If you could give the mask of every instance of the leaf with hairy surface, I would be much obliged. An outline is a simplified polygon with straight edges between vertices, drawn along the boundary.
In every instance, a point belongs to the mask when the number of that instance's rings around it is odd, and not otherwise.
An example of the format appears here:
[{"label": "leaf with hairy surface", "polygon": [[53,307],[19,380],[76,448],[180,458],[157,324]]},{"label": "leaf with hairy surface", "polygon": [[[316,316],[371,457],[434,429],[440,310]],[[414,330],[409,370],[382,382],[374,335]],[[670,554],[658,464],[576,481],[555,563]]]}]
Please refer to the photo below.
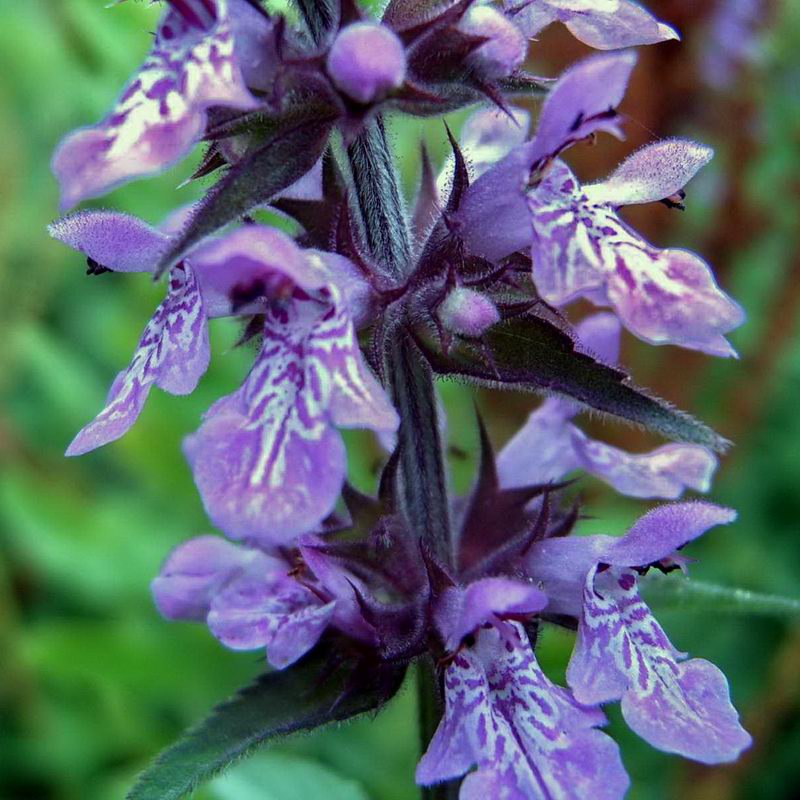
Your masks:
[{"label": "leaf with hairy surface", "polygon": [[436,373],[494,387],[527,391],[550,391],[571,397],[595,410],[613,415],[648,428],[670,439],[698,444],[723,452],[729,443],[704,424],[634,385],[626,373],[601,363],[578,351],[572,338],[553,323],[530,312],[513,318],[492,327],[479,342],[461,339],[453,343],[446,355],[434,344],[429,332],[413,332],[418,345]]},{"label": "leaf with hairy surface", "polygon": [[136,784],[127,796],[127,800],[178,800],[255,748],[280,736],[311,729],[377,709],[391,698],[399,688],[405,672],[405,667],[385,665],[379,667],[335,660],[341,657],[323,645],[288,670],[267,673],[220,705],[204,720],[189,730],[174,744],[160,754],[140,776]]}]

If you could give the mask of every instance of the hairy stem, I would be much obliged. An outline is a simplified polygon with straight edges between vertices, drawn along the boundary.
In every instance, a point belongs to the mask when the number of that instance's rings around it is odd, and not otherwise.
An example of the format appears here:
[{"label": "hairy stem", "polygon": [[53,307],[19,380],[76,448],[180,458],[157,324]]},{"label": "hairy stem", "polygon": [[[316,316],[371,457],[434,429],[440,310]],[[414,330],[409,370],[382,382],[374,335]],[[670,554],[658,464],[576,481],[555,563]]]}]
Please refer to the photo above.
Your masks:
[{"label": "hairy stem", "polygon": [[369,248],[391,275],[396,278],[402,278],[409,269],[411,260],[411,245],[402,194],[382,118],[378,118],[368,124],[348,148],[348,154],[354,179],[356,198]]},{"label": "hairy stem", "polygon": [[[413,532],[444,561],[451,562],[451,542],[446,470],[432,372],[399,324],[390,335],[384,362],[394,402],[401,419],[398,441],[404,513]],[[379,118],[369,124],[348,149],[356,201],[369,248],[379,267],[396,280],[401,280],[411,270],[411,245],[406,216],[395,163],[387,141],[383,121]],[[438,686],[435,666],[429,657],[419,663],[418,677],[420,734],[424,751],[433,736],[442,714],[441,692]],[[457,796],[457,782],[423,790],[425,800],[448,800]]]},{"label": "hairy stem", "polygon": [[335,16],[333,4],[328,0],[295,0],[301,15],[315,43],[319,44],[333,24]]},{"label": "hairy stem", "polygon": [[[400,325],[390,334],[386,357],[386,369],[394,402],[401,419],[399,441],[404,510],[413,531],[445,562],[451,562],[449,507],[446,472],[432,372]],[[381,118],[368,125],[348,150],[356,198],[370,250],[381,269],[397,279],[404,277],[411,267],[411,245],[398,177]]]}]

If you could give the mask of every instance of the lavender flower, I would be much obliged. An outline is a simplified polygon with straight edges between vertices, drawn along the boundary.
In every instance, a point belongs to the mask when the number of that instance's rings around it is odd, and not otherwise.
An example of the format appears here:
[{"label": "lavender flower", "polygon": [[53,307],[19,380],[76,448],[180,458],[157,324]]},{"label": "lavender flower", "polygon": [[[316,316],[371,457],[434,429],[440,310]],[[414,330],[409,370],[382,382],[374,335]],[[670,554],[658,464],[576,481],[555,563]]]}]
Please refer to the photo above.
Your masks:
[{"label": "lavender flower", "polygon": [[549,596],[548,612],[580,616],[578,639],[566,676],[578,702],[594,704],[622,699],[622,712],[628,726],[654,746],[706,763],[733,761],[751,743],[729,700],[727,681],[718,669],[702,659],[689,659],[674,648],[637,592],[637,572],[656,564],[667,568],[684,562],[676,551],[714,525],[731,523],[736,515],[732,511],[702,502],[661,506],[640,519],[625,536],[618,539],[604,536],[549,540],[533,545],[527,558],[528,571]]},{"label": "lavender flower", "polygon": [[60,145],[53,158],[53,169],[62,184],[62,208],[71,207],[83,199],[101,194],[130,179],[155,173],[184,157],[203,134],[207,109],[215,104],[244,110],[258,105],[248,89],[243,74],[253,67],[262,68],[257,54],[254,63],[247,64],[261,46],[265,46],[271,31],[268,21],[243,0],[175,0],[158,28],[153,48],[140,70],[124,91],[110,115],[96,125],[70,134]]},{"label": "lavender flower", "polygon": [[685,140],[666,140],[648,146],[628,157],[606,181],[581,187],[564,162],[556,162],[542,185],[528,196],[534,232],[534,280],[544,299],[559,306],[583,295],[601,305],[611,305],[627,329],[651,344],[674,343],[722,357],[736,354],[722,335],[742,324],[744,317],[742,309],[719,289],[706,263],[688,251],[655,248],[632,231],[616,214],[615,209],[622,205],[652,202],[679,196],[685,183],[711,158],[711,149]]},{"label": "lavender flower", "polygon": [[[137,419],[152,384],[178,395],[191,392],[209,364],[207,317],[263,313],[261,354],[241,389],[217,402],[209,411],[201,429],[186,441],[186,451],[209,516],[233,537],[262,537],[271,542],[311,529],[333,509],[346,472],[344,445],[334,427],[368,427],[390,433],[397,427],[397,414],[363,361],[345,296],[333,282],[323,254],[303,252],[285,233],[259,226],[248,226],[202,246],[173,268],[168,295],[149,322],[129,368],[113,383],[104,411],[76,437],[67,452],[78,456],[123,435]],[[147,271],[154,268],[170,238],[129,216],[87,211],[52,225],[51,233],[110,269]],[[331,255],[327,261],[343,276],[343,258]],[[354,286],[351,269],[349,287],[354,297],[362,291]]]},{"label": "lavender flower", "polygon": [[622,797],[630,784],[614,741],[596,729],[606,723],[599,709],[580,706],[567,691],[549,681],[540,669],[523,628],[517,623],[504,623],[479,629],[474,644],[456,654],[445,672],[446,709],[444,717],[418,767],[417,783],[427,785],[458,777],[475,765],[479,768],[463,781],[459,795],[462,800],[483,797],[544,798],[557,796],[614,799]]},{"label": "lavender flower", "polygon": [[[280,557],[253,547],[236,546],[216,536],[202,536],[180,545],[169,557],[151,587],[159,610],[168,619],[206,621],[213,634],[226,646],[235,650],[252,650],[265,648],[269,662],[277,669],[287,668],[314,646],[333,619],[336,599],[322,600],[323,589],[315,582],[295,575],[290,564]],[[351,636],[359,631],[350,628]]]},{"label": "lavender flower", "polygon": [[608,50],[655,43],[679,38],[677,32],[669,26],[658,21],[637,3],[630,0],[505,0],[507,12],[527,36],[534,37],[545,28],[556,21],[563,23],[577,39],[596,49]]},{"label": "lavender flower", "polygon": [[235,538],[253,538],[276,544],[313,527],[333,510],[346,473],[346,452],[336,427],[365,427],[389,433],[397,428],[397,415],[379,384],[364,365],[351,318],[337,288],[331,284],[315,298],[299,291],[288,301],[264,314],[262,351],[241,388],[211,406],[200,429],[186,440],[185,451],[210,518]]},{"label": "lavender flower", "polygon": [[[560,158],[570,147],[603,131],[622,137],[620,106],[636,58],[632,53],[594,55],[551,82],[526,73],[527,39],[558,20],[588,45],[607,50],[677,37],[674,31],[629,0],[541,0],[495,5],[391,0],[379,22],[351,2],[297,0],[303,32],[251,0],[171,0],[150,56],[108,118],[65,139],[53,160],[67,206],[172,164],[202,138],[209,146],[194,178],[225,172],[207,195],[157,229],[133,217],[108,211],[78,212],[51,225],[51,235],[87,256],[90,275],[111,271],[168,274],[166,293],[101,411],[75,438],[67,454],[82,454],[122,436],[135,422],[153,385],[177,395],[193,391],[209,364],[208,320],[231,316],[243,323],[242,341],[258,340],[259,352],[241,387],[214,403],[183,446],[205,510],[224,536],[200,536],[175,548],[151,586],[157,607],[167,619],[203,621],[224,647],[264,651],[273,671],[218,711],[227,718],[225,754],[240,753],[270,732],[241,709],[258,696],[258,714],[275,715],[274,732],[302,729],[374,708],[396,693],[407,665],[418,659],[444,694],[445,711],[416,770],[421,786],[463,778],[459,797],[621,799],[630,784],[600,706],[619,700],[627,725],[655,747],[709,764],[734,760],[749,744],[718,668],[676,650],[637,591],[649,568],[670,572],[688,561],[677,551],[711,527],[732,522],[735,512],[702,502],[666,505],[647,513],[623,537],[573,535],[582,512],[559,479],[580,468],[632,497],[678,498],[685,489],[708,491],[723,442],[710,429],[638,389],[617,363],[621,326],[651,344],[673,343],[717,355],[735,354],[723,336],[743,321],[743,311],[718,288],[706,263],[687,251],[655,248],[617,217],[619,206],[656,201],[680,205],[684,186],[711,157],[710,148],[680,139],[653,143],[629,157],[603,182],[582,186]],[[442,445],[446,420],[432,380],[434,373],[503,388],[549,393],[497,458],[481,421],[481,460],[475,483],[465,498],[450,497]],[[413,219],[406,212],[381,113],[388,109],[423,118],[466,108],[490,100],[468,119],[439,178],[425,151]],[[678,441],[634,455],[588,437],[572,420],[585,407],[645,425]],[[342,428],[369,428],[389,450],[375,498],[349,486]],[[563,688],[547,678],[534,653],[540,628],[553,624],[579,631]],[[518,93],[546,93],[535,134],[528,138],[529,115],[510,103]],[[156,772],[199,742],[214,742],[219,715],[153,767]],[[564,308],[579,297],[612,309],[571,326]],[[294,237],[255,221],[266,206],[296,222]],[[284,688],[303,686],[296,717]]]},{"label": "lavender flower", "polygon": [[[624,91],[628,63],[623,55],[589,58],[563,76],[544,105],[536,138],[513,148],[514,136],[503,126],[484,117],[474,119],[473,128],[483,129],[483,148],[495,147],[503,157],[496,165],[481,172],[473,185],[467,190],[457,216],[466,246],[476,255],[496,261],[530,243],[534,282],[542,298],[557,306],[584,296],[599,305],[611,305],[627,329],[652,344],[673,343],[721,356],[736,355],[723,334],[743,324],[744,311],[719,289],[707,264],[689,251],[655,248],[632,231],[615,213],[618,206],[659,201],[679,203],[684,185],[712,155],[711,149],[686,140],[666,140],[649,145],[632,155],[605,181],[581,187],[566,165],[553,157],[578,138],[567,123],[571,109],[576,111],[572,120],[595,129],[610,124],[600,109],[615,106]],[[501,222],[486,235],[475,235],[479,215],[495,215]],[[573,82],[582,87],[593,85],[598,89],[595,99],[572,93]],[[595,122],[589,121],[583,107],[597,108]],[[537,173],[531,188],[523,189],[526,174]],[[480,138],[470,127],[468,142]]]}]

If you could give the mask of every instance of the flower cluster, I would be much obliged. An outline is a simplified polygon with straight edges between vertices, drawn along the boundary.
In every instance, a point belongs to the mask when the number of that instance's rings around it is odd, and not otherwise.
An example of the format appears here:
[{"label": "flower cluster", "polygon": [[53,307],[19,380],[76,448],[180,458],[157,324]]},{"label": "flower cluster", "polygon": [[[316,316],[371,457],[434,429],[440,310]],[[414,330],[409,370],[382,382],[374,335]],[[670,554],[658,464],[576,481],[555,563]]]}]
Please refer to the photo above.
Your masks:
[{"label": "flower cluster", "polygon": [[[289,669],[326,640],[340,661],[403,668],[414,660],[435,657],[445,712],[416,773],[422,786],[462,778],[460,798],[620,798],[629,784],[616,743],[603,732],[603,704],[619,701],[628,726],[656,748],[710,764],[734,760],[749,744],[718,668],[676,650],[638,592],[647,571],[684,569],[683,547],[712,527],[733,522],[735,512],[696,500],[657,506],[621,537],[572,535],[581,512],[568,502],[566,477],[579,469],[631,497],[677,500],[685,490],[709,491],[720,440],[707,428],[636,387],[618,363],[621,328],[652,345],[672,344],[722,357],[736,354],[724,336],[743,322],[743,310],[718,287],[709,266],[694,253],[651,245],[618,216],[620,206],[658,202],[681,206],[685,185],[712,156],[710,148],[681,138],[653,142],[630,156],[603,181],[583,185],[562,158],[569,148],[602,132],[622,137],[620,105],[636,60],[632,51],[595,54],[551,81],[524,71],[529,39],[555,21],[591,47],[609,51],[676,38],[676,32],[630,0],[519,0],[503,3],[391,0],[380,22],[367,18],[353,2],[299,2],[302,30],[251,0],[170,0],[149,56],[104,121],[66,137],[53,158],[66,207],[170,166],[203,140],[208,150],[196,175],[222,174],[204,198],[156,227],[123,213],[82,210],[53,223],[50,234],[86,256],[90,271],[166,274],[166,295],[145,328],[129,365],[114,379],[103,410],[76,436],[66,453],[80,455],[125,435],[140,414],[152,385],[179,396],[193,391],[209,365],[209,321],[230,316],[243,322],[243,341],[259,340],[260,349],[242,386],[213,404],[184,448],[208,516],[225,536],[200,536],[175,549],[152,586],[157,606],[166,618],[203,621],[225,647],[260,651],[276,670]],[[471,493],[428,515],[435,502],[428,449],[442,433],[410,375],[433,373],[550,394],[496,457],[483,428],[480,472]],[[385,111],[429,117],[476,105],[438,178],[426,154],[414,212],[406,220],[394,175],[380,160]],[[589,437],[573,420],[586,407],[642,423],[679,441],[635,455]],[[375,498],[347,484],[347,458],[340,428],[373,430],[391,452]],[[536,635],[545,624],[577,630],[565,688],[552,683],[536,662]],[[266,206],[293,218],[295,237],[258,221]],[[545,94],[534,133],[515,97]],[[605,309],[569,323],[578,298]],[[437,531],[421,530],[416,521],[428,517]]]}]

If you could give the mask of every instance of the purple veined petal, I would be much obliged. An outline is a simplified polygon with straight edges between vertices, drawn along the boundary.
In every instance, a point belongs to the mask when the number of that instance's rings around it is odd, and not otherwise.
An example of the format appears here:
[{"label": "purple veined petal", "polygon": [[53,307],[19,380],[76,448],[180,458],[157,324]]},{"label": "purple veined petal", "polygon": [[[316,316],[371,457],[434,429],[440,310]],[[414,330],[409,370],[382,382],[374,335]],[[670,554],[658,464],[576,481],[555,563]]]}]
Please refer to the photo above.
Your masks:
[{"label": "purple veined petal", "polygon": [[713,156],[713,148],[686,139],[666,139],[645,146],[636,151],[621,163],[607,179],[594,184],[584,185],[583,190],[591,203],[615,206],[655,202],[672,196],[679,192]]},{"label": "purple veined petal", "polygon": [[300,534],[313,530],[333,510],[346,473],[346,456],[343,441],[333,425],[370,427],[376,430],[394,430],[398,419],[381,387],[367,371],[356,342],[353,326],[334,286],[327,287],[328,301],[317,300],[302,293],[282,303],[273,303],[265,315],[264,342],[260,356],[240,390],[219,401],[209,411],[201,428],[186,441],[185,449],[208,514],[220,528],[234,538],[253,538],[269,544],[285,543]]},{"label": "purple veined petal", "polygon": [[[566,71],[554,85],[542,108],[537,134],[533,140],[513,150],[474,182],[465,193],[454,221],[459,225],[459,234],[472,254],[496,261],[531,244],[530,215],[527,206],[526,189],[531,170],[535,165],[544,164],[571,144],[597,131],[605,131],[621,137],[617,116],[612,113],[622,100],[636,59],[632,53],[594,56],[582,61]],[[492,219],[496,223],[486,228],[485,219]]]},{"label": "purple veined petal", "polygon": [[601,572],[595,567],[587,574],[584,592],[584,606],[574,652],[567,671],[567,680],[579,702],[595,704],[622,698],[622,713],[629,727],[655,747],[709,764],[733,761],[752,741],[739,723],[737,714],[730,702],[727,682],[721,672],[707,661],[696,659],[681,663],[686,656],[675,648],[638,594],[636,572],[612,567]]},{"label": "purple veined petal", "polygon": [[461,791],[461,798],[506,797],[521,800],[529,798],[580,797],[619,800],[630,785],[614,741],[595,728],[606,723],[601,711],[579,706],[568,692],[550,682],[541,670],[520,624],[510,623],[498,628],[481,629],[473,647],[458,651],[445,673],[445,714],[416,772],[417,783],[425,786],[460,776],[475,764],[478,771],[470,774]]},{"label": "purple veined petal", "polygon": [[608,225],[604,214],[598,221],[595,207],[590,207],[574,174],[562,161],[555,161],[543,183],[528,194],[529,217],[533,235],[531,253],[533,265],[533,278],[539,293],[553,305],[563,305],[594,290],[605,288],[605,281],[602,269],[607,238],[622,232],[622,225],[614,216]]},{"label": "purple veined petal", "polygon": [[376,295],[366,279],[363,272],[348,258],[335,253],[313,249],[307,249],[306,254],[327,276],[327,280],[338,288],[342,296],[342,301],[348,310],[357,331],[373,323],[377,312]]},{"label": "purple veined petal", "polygon": [[596,55],[583,60],[563,73],[547,97],[542,107],[534,143],[535,159],[557,155],[568,142],[578,141],[595,132],[604,131],[623,139],[618,119],[609,111],[615,111],[624,97],[631,73],[636,63],[635,53],[625,53]]},{"label": "purple veined petal", "polygon": [[585,317],[576,327],[576,333],[581,344],[588,353],[608,365],[614,366],[619,363],[621,328],[619,321],[615,315],[607,312],[601,312]]},{"label": "purple veined petal", "polygon": [[571,402],[557,398],[547,398],[542,405],[531,413],[525,424],[509,441],[499,453],[497,459],[497,468],[500,485],[507,489],[561,480],[565,475],[582,465],[572,446],[572,425],[568,422],[576,410]]},{"label": "purple veined petal", "polygon": [[324,603],[309,590],[287,576],[284,568],[284,574],[276,576],[260,576],[251,571],[246,575],[233,581],[212,599],[207,621],[211,631],[225,646],[235,650],[252,650],[265,647],[270,665],[282,670],[306,654],[317,642],[331,620],[335,606],[334,602]]},{"label": "purple veined petal", "polygon": [[608,300],[627,329],[650,344],[674,344],[721,357],[736,357],[736,352],[723,335],[743,324],[745,317],[743,309],[719,288],[708,265],[692,252],[672,249],[659,250],[637,236],[623,234],[617,241],[608,243],[614,252],[614,260],[607,262],[606,289]]},{"label": "purple veined petal", "polygon": [[253,108],[256,102],[245,86],[234,53],[234,41],[226,11],[226,0],[217,0],[217,22],[209,31],[192,24],[176,11],[168,11],[159,27],[153,48],[136,76],[128,85],[109,116],[95,126],[73,132],[64,139],[54,154],[52,168],[62,186],[62,208],[70,207],[84,199],[101,194],[131,179],[155,173],[171,165],[187,154],[200,137],[205,125],[205,110],[212,105],[225,105],[242,109]]},{"label": "purple veined petal", "polygon": [[535,614],[547,605],[547,596],[531,583],[500,577],[491,577],[475,581],[464,587],[452,587],[444,591],[434,611],[434,621],[445,642],[445,647],[450,651],[455,651],[463,638],[487,622],[509,615]]},{"label": "purple veined petal", "polygon": [[116,212],[95,210],[78,212],[51,223],[48,228],[50,235],[109,269],[120,272],[151,272],[169,243],[168,237],[143,221],[131,215]]},{"label": "purple veined petal", "polygon": [[291,303],[266,319],[262,351],[240,390],[213,405],[197,432],[185,440],[185,451],[207,512],[216,525],[235,539],[253,539],[266,544],[283,544],[312,529],[333,510],[346,472],[346,454],[340,435],[330,426],[328,411],[331,389],[329,380],[319,382],[317,373],[307,362],[305,355],[310,326],[320,310],[312,301]]},{"label": "purple veined petal", "polygon": [[151,583],[151,590],[160,613],[168,619],[204,620],[210,608],[211,600],[224,584],[233,576],[248,571],[260,574],[265,581],[268,575],[286,572],[285,564],[259,550],[238,546],[218,536],[204,535],[187,541],[174,549],[164,564],[159,574]]},{"label": "purple veined petal", "polygon": [[611,544],[603,550],[597,560],[616,566],[634,567],[647,565],[669,556],[676,550],[702,535],[713,527],[732,523],[736,518],[736,511],[706,502],[694,501],[689,502],[665,504],[655,508],[640,518],[623,537],[611,539]]},{"label": "purple veined petal", "polygon": [[112,385],[104,408],[97,417],[80,431],[66,451],[67,456],[81,455],[119,438],[124,435],[137,419],[153,384],[172,394],[182,395],[191,393],[208,367],[210,356],[206,313],[203,298],[191,268],[185,261],[172,268],[168,295],[155,311],[138,344],[132,360],[127,369],[119,374]]},{"label": "purple veined petal", "polygon": [[336,286],[330,284],[328,291],[330,298],[330,308],[316,325],[313,338],[309,342],[310,368],[317,372],[316,380],[322,383],[330,379],[331,389],[329,410],[332,422],[341,428],[368,428],[376,432],[391,433],[398,429],[399,417],[383,388],[371,372],[363,358],[349,310],[342,299],[342,294]]},{"label": "purple veined petal", "polygon": [[624,567],[642,567],[673,556],[674,552],[716,525],[729,524],[737,517],[734,511],[705,502],[695,501],[660,505],[641,517],[623,537],[614,537],[606,535],[574,536],[544,540],[533,544],[525,558],[524,571],[548,596],[548,613],[562,614],[579,617],[586,574],[599,562]]},{"label": "purple veined petal", "polygon": [[714,455],[702,446],[683,444],[669,444],[644,454],[633,454],[588,437],[577,428],[573,428],[572,446],[581,464],[581,468],[613,486],[619,493],[633,497],[647,498],[678,499],[686,488],[701,492],[708,492],[718,462]]},{"label": "purple veined petal", "polygon": [[626,0],[532,0],[507,0],[506,5],[519,27],[529,36],[534,36],[552,22],[561,21],[577,39],[595,49],[610,50],[656,43],[680,37],[673,28],[657,20],[637,3]]},{"label": "purple veined petal", "polygon": [[534,241],[532,248],[533,278],[542,297],[554,305],[562,305],[581,296],[612,306],[624,325],[639,338],[654,344],[676,344],[720,356],[732,356],[736,353],[722,335],[742,324],[745,317],[741,307],[719,289],[708,266],[694,254],[680,250],[659,250],[630,230],[609,206],[592,203],[566,165],[556,163],[545,181],[527,196]]},{"label": "purple veined petal", "polygon": [[[209,308],[209,316],[215,317],[258,310],[263,311],[269,298],[284,299],[291,296],[296,285],[309,292],[326,286],[327,276],[320,264],[310,257],[288,235],[277,229],[259,225],[246,225],[228,234],[205,243],[192,252],[190,256]],[[252,298],[261,306],[256,309],[247,301]]]}]

